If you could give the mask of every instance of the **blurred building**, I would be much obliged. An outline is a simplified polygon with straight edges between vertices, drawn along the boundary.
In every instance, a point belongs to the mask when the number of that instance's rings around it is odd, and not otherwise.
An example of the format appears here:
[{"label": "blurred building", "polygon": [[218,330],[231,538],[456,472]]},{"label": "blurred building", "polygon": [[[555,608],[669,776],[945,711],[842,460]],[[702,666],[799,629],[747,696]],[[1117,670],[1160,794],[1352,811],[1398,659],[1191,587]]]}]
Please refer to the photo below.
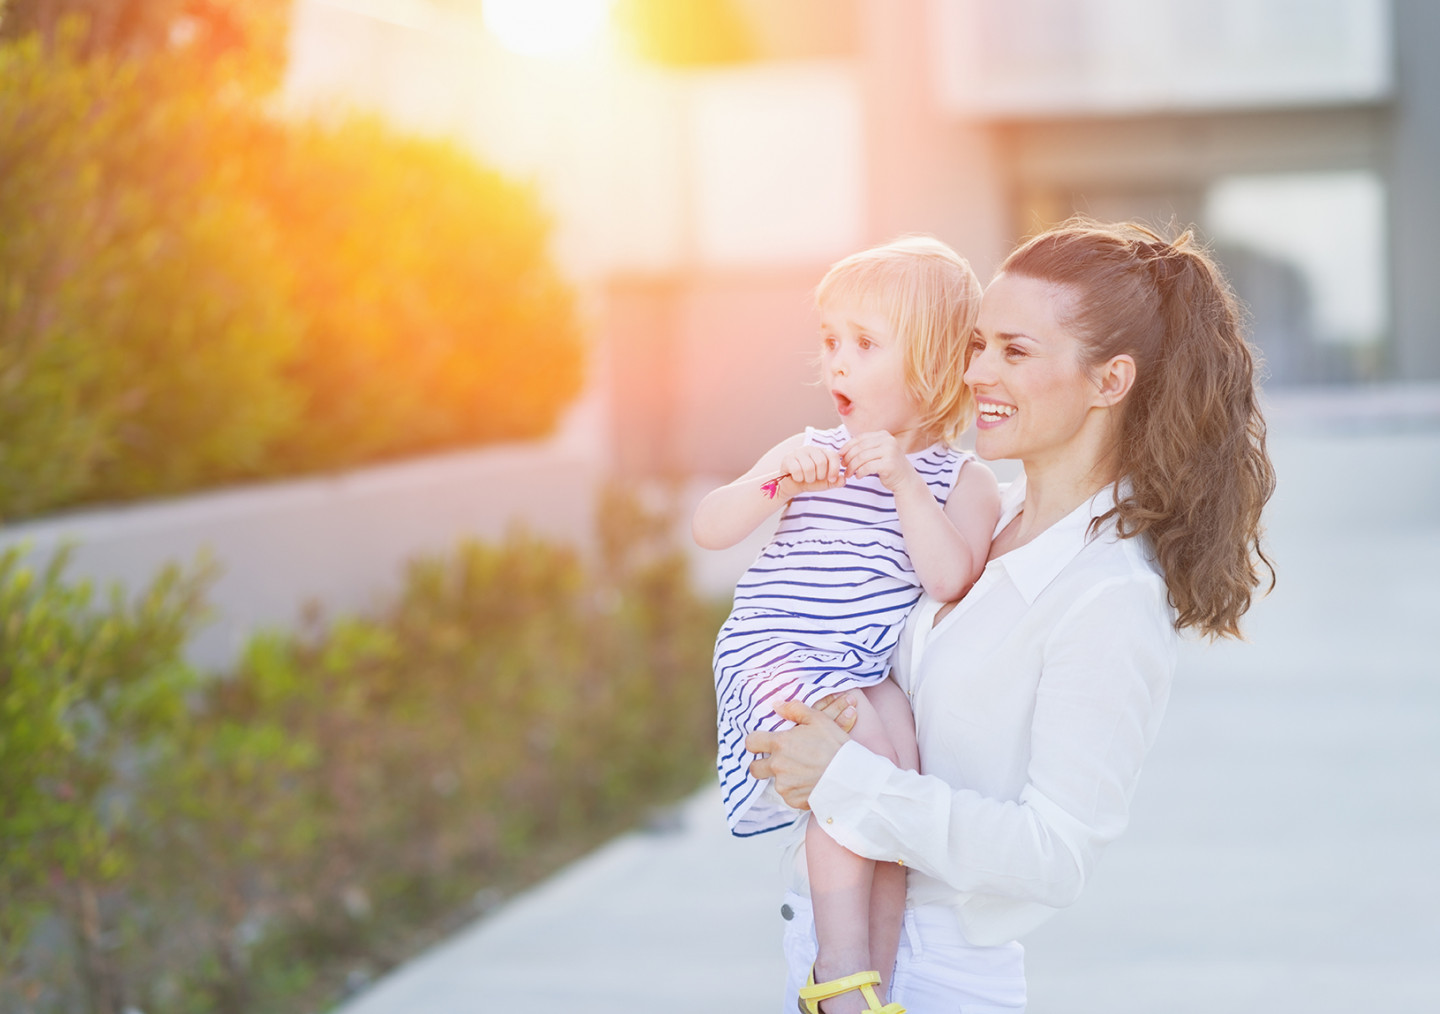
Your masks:
[{"label": "blurred building", "polygon": [[587,295],[597,336],[594,396],[606,422],[605,450],[623,472],[735,474],[772,443],[808,423],[829,424],[829,402],[814,386],[813,287],[833,259],[904,232],[929,232],[955,245],[985,278],[1019,237],[1074,214],[1200,227],[1247,303],[1275,385],[1440,378],[1440,287],[1430,279],[1440,227],[1440,67],[1428,51],[1440,42],[1440,4],[1425,0],[839,0],[652,0],[650,10],[705,21],[687,42],[547,58],[507,51],[466,4],[420,0],[298,0],[289,94],[299,104],[337,98],[377,108],[411,128],[455,135],[491,162],[535,181],[556,215],[556,250]]}]

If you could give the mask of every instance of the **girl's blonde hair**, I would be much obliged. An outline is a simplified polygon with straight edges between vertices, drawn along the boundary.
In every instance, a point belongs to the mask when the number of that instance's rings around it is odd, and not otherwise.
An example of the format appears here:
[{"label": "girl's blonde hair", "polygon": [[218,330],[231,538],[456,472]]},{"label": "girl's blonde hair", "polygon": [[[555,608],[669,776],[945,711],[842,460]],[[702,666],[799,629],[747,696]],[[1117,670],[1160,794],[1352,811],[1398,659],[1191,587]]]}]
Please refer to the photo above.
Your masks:
[{"label": "girl's blonde hair", "polygon": [[1121,537],[1145,536],[1163,570],[1180,629],[1193,628],[1209,636],[1240,636],[1239,623],[1265,570],[1273,587],[1275,573],[1261,546],[1261,510],[1275,488],[1275,474],[1266,450],[1266,428],[1257,397],[1258,354],[1246,340],[1241,308],[1217,265],[1188,230],[1172,240],[1136,223],[1106,224],[1078,218],[1026,241],[1005,260],[999,272],[1065,285],[1075,294],[1067,323],[1078,336],[1086,363],[1096,365],[1123,353],[1135,358],[1136,380],[1123,404],[1116,454],[1120,463],[1116,505],[1099,520],[1115,518]]},{"label": "girl's blonde hair", "polygon": [[833,265],[815,290],[816,305],[822,308],[844,302],[882,314],[904,346],[906,357],[906,385],[921,408],[921,431],[923,438],[953,444],[974,418],[974,396],[963,380],[965,352],[977,320],[982,289],[968,262],[947,245],[931,236],[911,235],[847,257]]}]

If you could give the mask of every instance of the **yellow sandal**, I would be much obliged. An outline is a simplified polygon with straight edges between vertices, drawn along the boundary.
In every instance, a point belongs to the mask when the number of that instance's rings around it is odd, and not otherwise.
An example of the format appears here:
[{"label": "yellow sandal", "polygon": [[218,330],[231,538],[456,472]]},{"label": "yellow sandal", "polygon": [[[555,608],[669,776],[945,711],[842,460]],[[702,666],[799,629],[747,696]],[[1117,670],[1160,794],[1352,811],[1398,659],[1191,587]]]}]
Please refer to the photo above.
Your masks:
[{"label": "yellow sandal", "polygon": [[859,989],[869,1006],[865,1014],[905,1014],[905,1008],[894,1002],[881,1005],[872,987],[882,981],[877,971],[864,971],[816,985],[812,968],[808,984],[799,991],[800,1010],[806,1014],[820,1014],[819,1002],[849,991]]}]

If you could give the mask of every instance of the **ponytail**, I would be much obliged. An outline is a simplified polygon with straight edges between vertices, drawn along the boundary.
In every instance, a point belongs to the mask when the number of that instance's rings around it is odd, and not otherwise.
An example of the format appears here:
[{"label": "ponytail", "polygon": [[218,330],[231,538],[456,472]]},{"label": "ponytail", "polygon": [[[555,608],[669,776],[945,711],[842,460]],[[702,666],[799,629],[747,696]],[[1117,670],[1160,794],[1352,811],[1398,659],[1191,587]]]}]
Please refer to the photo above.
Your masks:
[{"label": "ponytail", "polygon": [[1273,588],[1275,570],[1261,548],[1261,510],[1274,490],[1275,476],[1265,448],[1266,426],[1257,401],[1257,355],[1245,338],[1238,303],[1212,259],[1197,246],[1189,230],[1171,242],[1139,225],[1108,226],[1078,220],[1031,239],[1009,256],[1000,271],[1071,286],[1077,295],[1068,325],[1074,328],[1091,365],[1128,353],[1136,362],[1136,381],[1123,403],[1117,446],[1116,505],[1095,523],[1114,519],[1120,537],[1145,537],[1164,572],[1178,629],[1194,628],[1211,637],[1240,636],[1239,619],[1247,610],[1264,569]]}]

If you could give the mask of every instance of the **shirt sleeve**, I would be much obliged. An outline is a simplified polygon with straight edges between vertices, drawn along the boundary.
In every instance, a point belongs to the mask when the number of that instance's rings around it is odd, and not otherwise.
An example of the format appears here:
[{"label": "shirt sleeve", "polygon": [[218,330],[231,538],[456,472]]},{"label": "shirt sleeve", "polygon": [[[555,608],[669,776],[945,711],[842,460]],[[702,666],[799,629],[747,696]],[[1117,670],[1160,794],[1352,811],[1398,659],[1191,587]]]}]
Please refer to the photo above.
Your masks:
[{"label": "shirt sleeve", "polygon": [[1126,827],[1130,797],[1166,704],[1176,656],[1176,638],[1162,583],[1120,577],[1093,588],[1056,624],[1046,642],[1030,731],[1031,749],[1024,787],[1016,799],[997,799],[950,785],[937,777],[900,769],[852,741],[841,747],[810,796],[810,806],[821,827],[848,850],[881,861],[902,861],[959,891],[1000,895],[1060,908],[1077,899],[1103,847]]}]

